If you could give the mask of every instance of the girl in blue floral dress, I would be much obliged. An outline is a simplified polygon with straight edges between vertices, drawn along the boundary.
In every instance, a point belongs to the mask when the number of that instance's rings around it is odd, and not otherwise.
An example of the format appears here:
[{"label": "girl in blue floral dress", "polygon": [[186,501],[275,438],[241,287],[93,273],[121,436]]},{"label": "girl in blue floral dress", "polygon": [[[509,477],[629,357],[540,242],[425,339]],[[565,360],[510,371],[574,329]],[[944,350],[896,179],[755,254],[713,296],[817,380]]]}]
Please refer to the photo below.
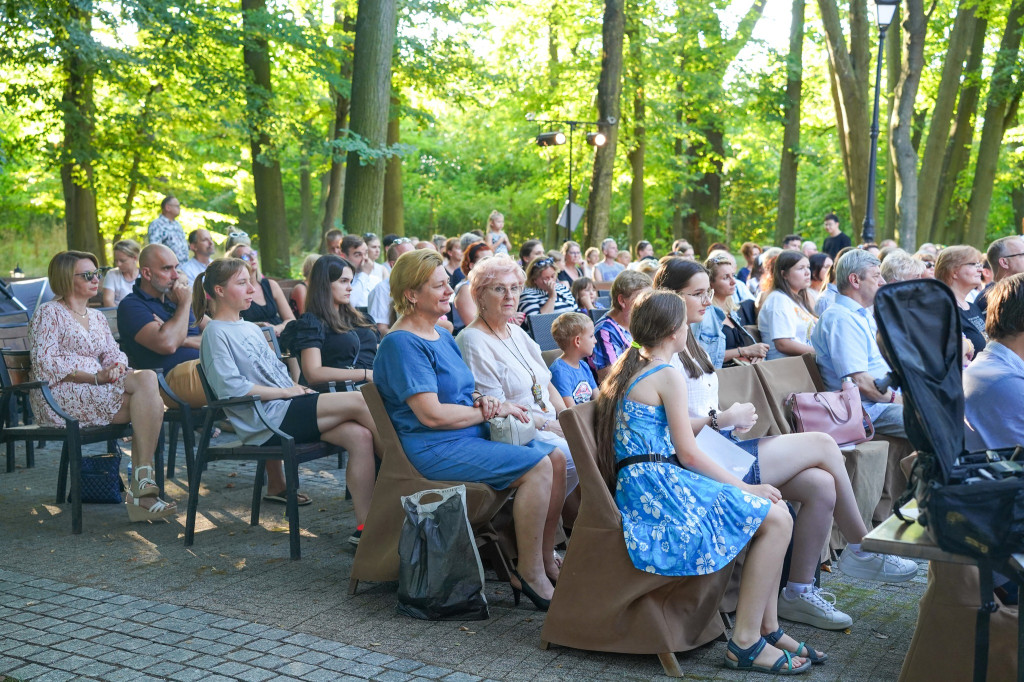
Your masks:
[{"label": "girl in blue floral dress", "polygon": [[779,629],[776,608],[783,561],[792,528],[791,518],[778,490],[769,485],[746,484],[728,472],[699,450],[689,424],[685,381],[679,373],[670,370],[669,358],[685,348],[687,335],[685,304],[675,292],[644,291],[634,304],[631,321],[632,345],[618,359],[601,388],[596,417],[598,464],[622,514],[627,551],[638,570],[676,576],[712,573],[726,567],[744,547],[749,546],[737,609],[736,623],[725,660],[727,667],[790,675],[808,670],[811,660],[792,655],[803,647],[786,635],[773,636]]}]

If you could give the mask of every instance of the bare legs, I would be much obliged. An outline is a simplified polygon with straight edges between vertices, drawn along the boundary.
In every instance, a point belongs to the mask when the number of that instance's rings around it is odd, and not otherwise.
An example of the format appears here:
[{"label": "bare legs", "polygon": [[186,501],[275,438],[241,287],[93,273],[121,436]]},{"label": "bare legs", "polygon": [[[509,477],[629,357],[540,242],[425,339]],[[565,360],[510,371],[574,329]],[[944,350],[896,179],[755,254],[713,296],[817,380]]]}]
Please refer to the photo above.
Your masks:
[{"label": "bare legs", "polygon": [[[363,524],[368,513],[374,485],[375,467],[374,456],[378,435],[362,395],[354,392],[321,393],[317,401],[317,425],[323,441],[343,447],[349,452],[349,459],[346,471],[346,485],[352,497],[357,525]],[[281,460],[267,462],[268,491],[285,490],[286,486]]]},{"label": "bare legs", "polygon": [[780,436],[760,442],[759,457],[762,482],[777,486],[785,499],[801,502],[801,509],[794,528],[794,547],[791,565],[791,581],[801,583],[812,583],[816,564],[830,532],[833,515],[841,531],[849,543],[859,543],[867,531],[859,512],[848,475],[840,451],[832,438],[824,434],[808,433]]},{"label": "bare legs", "polygon": [[[735,626],[732,639],[742,650],[753,646],[765,632],[773,632],[778,629],[777,604],[777,592],[780,581],[783,561],[792,527],[792,521],[784,502],[774,503],[749,544],[743,579],[740,584]],[[771,666],[783,655],[782,650],[767,644],[755,660],[758,665]],[[793,657],[794,668],[803,665],[806,659],[799,657]],[[729,653],[729,657],[735,660],[735,656]]]},{"label": "bare legs", "polygon": [[530,470],[511,484],[517,490],[513,506],[513,515],[515,523],[519,558],[518,571],[540,597],[550,600],[554,589],[547,575],[552,574],[557,576],[558,570],[553,560],[555,530],[565,497],[565,455],[557,448],[546,457],[542,459]]},{"label": "bare legs", "polygon": [[[140,469],[153,466],[155,452],[163,422],[164,405],[159,392],[156,374],[149,370],[140,370],[127,374],[124,379],[124,395],[121,408],[111,421],[115,423],[131,423],[133,431],[132,458],[134,476],[138,477]],[[138,506],[148,509],[158,502],[158,498],[153,494],[144,496],[139,495]]]}]

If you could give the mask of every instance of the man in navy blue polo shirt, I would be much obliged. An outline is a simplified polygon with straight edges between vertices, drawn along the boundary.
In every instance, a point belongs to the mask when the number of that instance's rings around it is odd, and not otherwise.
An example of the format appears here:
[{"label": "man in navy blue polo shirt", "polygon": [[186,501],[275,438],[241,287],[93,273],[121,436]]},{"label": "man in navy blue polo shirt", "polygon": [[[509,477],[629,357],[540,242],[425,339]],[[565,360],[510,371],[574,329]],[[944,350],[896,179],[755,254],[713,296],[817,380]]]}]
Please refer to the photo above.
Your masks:
[{"label": "man in navy blue polo shirt", "polygon": [[202,391],[194,377],[194,367],[199,358],[199,349],[202,330],[208,321],[206,317],[197,324],[191,309],[191,288],[178,270],[178,258],[171,249],[161,244],[150,244],[143,249],[139,257],[139,276],[132,290],[119,304],[117,315],[121,344],[134,369],[162,369],[172,391],[191,404],[204,404]]}]

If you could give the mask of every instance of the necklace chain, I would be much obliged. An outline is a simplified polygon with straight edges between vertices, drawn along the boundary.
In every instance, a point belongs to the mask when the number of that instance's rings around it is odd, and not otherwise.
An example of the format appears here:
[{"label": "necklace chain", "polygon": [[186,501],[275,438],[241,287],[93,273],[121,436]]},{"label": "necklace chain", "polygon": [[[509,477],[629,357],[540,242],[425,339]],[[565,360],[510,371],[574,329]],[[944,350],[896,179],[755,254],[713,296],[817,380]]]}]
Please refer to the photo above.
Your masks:
[{"label": "necklace chain", "polygon": [[88,317],[88,309],[85,313],[80,313],[72,308],[67,301],[62,301],[63,305],[71,312],[79,317],[84,319]]},{"label": "necklace chain", "polygon": [[532,381],[532,394],[535,402],[546,412],[547,408],[542,396],[543,395],[533,370],[526,361],[514,340],[510,329],[506,321],[505,325],[512,345],[511,349],[505,342],[505,340],[498,336],[487,320],[481,317],[481,319],[495,338],[507,349],[528,372]]}]

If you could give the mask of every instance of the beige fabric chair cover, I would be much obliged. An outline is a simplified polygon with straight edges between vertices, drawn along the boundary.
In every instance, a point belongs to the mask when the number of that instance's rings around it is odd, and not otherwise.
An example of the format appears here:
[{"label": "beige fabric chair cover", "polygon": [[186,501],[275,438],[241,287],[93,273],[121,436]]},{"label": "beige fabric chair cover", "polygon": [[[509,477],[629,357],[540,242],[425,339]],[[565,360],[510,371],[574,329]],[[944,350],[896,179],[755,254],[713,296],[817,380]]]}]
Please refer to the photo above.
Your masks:
[{"label": "beige fabric chair cover", "polygon": [[670,577],[643,572],[633,566],[626,549],[619,511],[598,470],[595,457],[594,403],[586,403],[561,412],[559,421],[572,451],[580,479],[582,503],[542,632],[542,648],[551,643],[579,649],[636,654],[658,654],[668,675],[681,675],[673,652],[691,650],[723,635],[724,627],[718,615],[718,606],[733,568],[732,564],[710,576]]},{"label": "beige fabric chair cover", "polygon": [[484,484],[458,481],[432,481],[422,476],[408,460],[377,388],[373,383],[362,385],[361,390],[379,433],[383,447],[382,462],[376,481],[369,511],[354,559],[350,579],[350,593],[354,593],[360,580],[381,581],[394,581],[398,579],[399,568],[398,541],[405,517],[400,498],[427,489],[438,489],[464,483],[467,490],[467,514],[475,532],[490,531],[489,522],[511,494],[511,489],[499,491]]},{"label": "beige fabric chair cover", "polygon": [[[783,433],[792,433],[789,418],[789,411],[785,404],[788,395],[795,392],[810,392],[823,390],[821,380],[812,354],[806,354],[800,357],[783,358],[761,363],[754,366],[769,401],[775,419]],[[863,520],[868,528],[874,527],[873,516],[880,503],[889,460],[889,444],[877,438],[871,441],[859,444],[855,449],[843,451],[846,468],[852,484],[856,501]],[[845,547],[845,543],[834,524],[830,547],[836,550]],[[882,520],[888,517],[888,511]]]},{"label": "beige fabric chair cover", "polygon": [[[972,679],[974,638],[977,609],[980,603],[978,569],[973,566],[933,561],[929,566],[928,584],[920,603],[916,629],[899,677],[899,682],[967,682]],[[1000,606],[999,610],[990,616],[990,634],[987,679],[994,682],[1017,679],[1017,607]]]}]

